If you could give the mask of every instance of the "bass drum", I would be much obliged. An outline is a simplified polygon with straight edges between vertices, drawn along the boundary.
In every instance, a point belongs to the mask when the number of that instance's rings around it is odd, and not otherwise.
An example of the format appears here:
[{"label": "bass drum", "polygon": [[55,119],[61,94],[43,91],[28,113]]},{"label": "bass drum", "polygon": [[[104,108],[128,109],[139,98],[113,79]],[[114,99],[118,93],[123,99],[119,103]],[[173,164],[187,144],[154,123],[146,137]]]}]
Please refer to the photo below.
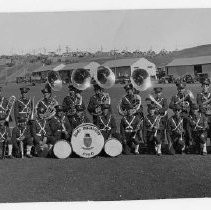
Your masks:
[{"label": "bass drum", "polygon": [[102,151],[104,144],[104,138],[100,130],[94,124],[88,123],[83,123],[74,129],[73,134],[72,132],[71,144],[74,152],[81,157],[86,158],[91,158],[97,155]]},{"label": "bass drum", "polygon": [[115,157],[121,154],[123,149],[122,144],[118,139],[114,138],[108,138],[105,143],[104,148],[105,153],[109,156],[111,157]]},{"label": "bass drum", "polygon": [[56,158],[57,157],[59,159],[65,159],[69,157],[72,153],[72,149],[70,144],[65,140],[60,140],[56,142],[53,147],[53,152]]}]

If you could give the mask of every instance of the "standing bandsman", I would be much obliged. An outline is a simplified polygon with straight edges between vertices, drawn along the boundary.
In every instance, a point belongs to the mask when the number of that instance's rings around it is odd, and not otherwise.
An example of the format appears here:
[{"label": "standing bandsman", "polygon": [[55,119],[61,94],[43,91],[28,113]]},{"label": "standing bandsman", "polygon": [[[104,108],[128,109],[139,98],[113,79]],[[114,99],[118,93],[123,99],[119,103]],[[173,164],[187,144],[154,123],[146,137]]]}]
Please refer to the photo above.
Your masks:
[{"label": "standing bandsman", "polygon": [[167,136],[169,144],[169,150],[170,154],[174,155],[176,153],[184,154],[185,147],[185,143],[184,136],[185,131],[183,128],[183,119],[181,116],[181,108],[178,104],[176,105],[175,106],[173,110],[174,114],[174,115],[169,118],[167,122]]},{"label": "standing bandsman", "polygon": [[104,88],[101,88],[98,84],[94,84],[94,90],[95,94],[91,97],[87,108],[88,112],[93,116],[93,124],[95,124],[96,126],[97,120],[97,116],[102,114],[101,104],[111,104],[111,100],[109,94],[105,92]]},{"label": "standing bandsman", "polygon": [[209,91],[210,84],[210,80],[207,78],[202,81],[202,92],[197,94],[197,104],[199,105],[199,109],[207,116],[208,122],[207,136],[210,138],[211,138],[211,93]]},{"label": "standing bandsman", "polygon": [[21,96],[15,103],[14,106],[14,116],[16,124],[18,123],[18,118],[22,117],[26,119],[26,123],[27,122],[29,121],[32,114],[32,110],[33,104],[31,98],[27,97],[27,93],[28,93],[30,89],[27,87],[22,87],[20,88]]},{"label": "standing bandsman", "polygon": [[43,98],[41,100],[40,99],[36,105],[35,110],[37,114],[40,110],[43,110],[44,114],[42,114],[42,117],[45,119],[49,119],[54,116],[56,112],[55,110],[55,106],[58,105],[58,101],[54,98],[52,96],[51,87],[48,85],[46,85],[41,91],[43,94]]},{"label": "standing bandsman", "polygon": [[120,115],[124,116],[128,114],[128,107],[130,107],[132,108],[131,113],[137,115],[141,118],[143,117],[143,108],[141,104],[141,98],[138,94],[134,94],[134,89],[132,84],[130,83],[126,85],[125,84],[124,88],[126,92],[126,95],[121,99],[119,104],[118,106],[118,110]]},{"label": "standing bandsman", "polygon": [[117,133],[117,128],[115,119],[111,112],[111,105],[109,104],[103,104],[102,106],[101,104],[102,114],[97,117],[97,126],[100,130],[103,136],[106,141],[109,137],[114,137],[119,138],[119,137]]},{"label": "standing bandsman", "polygon": [[[182,82],[178,83],[180,82],[176,83],[177,87],[177,89],[178,93],[174,96],[171,99],[171,101],[169,105],[169,108],[173,110],[175,105],[179,105],[181,108],[181,116],[183,119],[183,126],[184,130],[187,130],[187,122],[189,117],[190,107],[192,104],[191,96],[193,99],[193,95],[192,92],[185,90],[186,84]],[[190,140],[190,136],[188,136],[188,133],[185,133],[185,137],[186,143],[185,141],[186,152],[189,153]]]},{"label": "standing bandsman", "polygon": [[148,114],[149,115],[145,116],[143,126],[144,138],[147,143],[150,154],[152,150],[156,152],[156,154],[160,156],[162,154],[161,150],[161,146],[163,141],[164,131],[166,122],[165,121],[160,115],[156,113],[156,105],[154,104],[148,104]]},{"label": "standing bandsman", "polygon": [[31,149],[33,145],[33,139],[31,135],[31,130],[27,121],[27,117],[26,119],[25,116],[19,116],[21,117],[17,118],[17,122],[16,127],[13,128],[12,133],[12,141],[14,149],[19,153],[20,153],[22,158],[23,158],[24,154],[24,148],[26,145],[26,157],[30,158],[34,157],[31,154]]},{"label": "standing bandsman", "polygon": [[[129,105],[125,106],[126,113],[125,114],[122,118],[120,124],[120,132],[122,136],[123,145],[125,154],[129,154],[132,152],[134,152],[134,154],[139,154],[139,146],[141,142],[140,136],[139,134],[141,127],[141,123],[142,125],[143,121],[141,121],[138,115],[134,114],[133,106],[131,104],[127,104]],[[133,150],[133,149],[135,145],[135,150]]]},{"label": "standing bandsman", "polygon": [[88,123],[89,121],[88,117],[87,117],[85,112],[86,110],[85,111],[85,106],[81,105],[76,105],[75,108],[76,110],[76,114],[72,117],[70,121],[69,121],[73,129],[74,129],[78,126],[83,123]]},{"label": "standing bandsman", "polygon": [[54,136],[55,141],[62,139],[64,139],[70,141],[70,139],[72,132],[72,128],[68,119],[65,114],[64,114],[62,105],[57,105],[55,106],[56,112],[56,114],[50,119],[49,123],[52,134],[53,138]]},{"label": "standing bandsman", "polygon": [[49,121],[45,119],[43,119],[44,110],[42,109],[38,111],[38,113],[37,117],[32,123],[32,135],[34,139],[34,144],[35,148],[42,149],[43,146],[48,145],[49,150],[51,149],[55,142],[55,138],[52,135],[52,133],[49,125]]},{"label": "standing bandsman", "polygon": [[64,112],[70,121],[71,119],[76,113],[77,112],[76,107],[77,105],[84,106],[85,109],[85,106],[82,99],[81,92],[81,91],[77,89],[72,85],[70,85],[68,86],[69,90],[69,96],[66,96],[64,99],[62,104]]},{"label": "standing bandsman", "polygon": [[207,126],[208,128],[207,118],[200,110],[198,105],[196,104],[192,104],[191,109],[191,111],[188,123],[188,131],[191,138],[196,147],[196,151],[199,151],[200,154],[205,155],[207,154],[207,149],[206,145],[207,139]]}]

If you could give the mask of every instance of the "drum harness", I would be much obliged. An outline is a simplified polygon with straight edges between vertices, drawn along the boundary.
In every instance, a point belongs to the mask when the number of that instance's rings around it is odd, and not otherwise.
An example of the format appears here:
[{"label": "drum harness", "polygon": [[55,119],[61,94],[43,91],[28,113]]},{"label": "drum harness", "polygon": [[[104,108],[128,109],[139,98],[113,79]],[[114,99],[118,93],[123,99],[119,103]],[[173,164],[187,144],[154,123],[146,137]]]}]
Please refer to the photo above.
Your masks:
[{"label": "drum harness", "polygon": [[36,135],[41,136],[41,132],[45,133],[44,134],[45,137],[46,133],[45,128],[46,124],[46,120],[44,120],[44,124],[42,127],[41,125],[36,119],[37,124],[39,125],[40,129],[38,133],[36,133]]},{"label": "drum harness", "polygon": [[31,100],[30,98],[26,104],[23,102],[24,101],[18,100],[24,107],[23,108],[19,113],[24,114],[30,113],[29,112],[30,110],[29,105],[31,101]]},{"label": "drum harness", "polygon": [[153,123],[151,122],[147,116],[146,117],[147,120],[150,125],[150,129],[152,129],[158,127],[159,125],[156,126],[156,123],[159,123],[156,121],[159,121],[160,123],[159,117],[160,119],[160,115],[157,115]]},{"label": "drum harness", "polygon": [[[8,108],[8,104],[6,108],[3,107],[3,102],[5,98],[3,96],[0,103],[0,109],[1,111],[0,111],[0,114],[1,114],[7,111]],[[3,109],[1,110],[1,109]],[[4,110],[2,111],[2,110]]]},{"label": "drum harness", "polygon": [[110,131],[111,129],[111,127],[109,126],[111,119],[111,114],[107,124],[105,124],[101,116],[100,115],[100,119],[104,127],[105,128],[101,129],[99,130],[106,131]]},{"label": "drum harness", "polygon": [[5,136],[6,132],[6,128],[5,126],[4,131],[2,134],[0,131],[0,142],[1,142],[5,141],[6,137]]},{"label": "drum harness", "polygon": [[204,128],[201,126],[199,126],[199,125],[201,118],[201,112],[199,115],[199,119],[198,117],[197,121],[194,121],[193,117],[191,115],[190,117],[192,120],[195,126],[193,130],[197,130],[197,128],[202,129]]},{"label": "drum harness", "polygon": [[125,129],[126,132],[133,132],[134,130],[132,124],[136,117],[137,116],[133,116],[132,120],[129,122],[124,116],[125,121],[127,124],[126,128]]},{"label": "drum harness", "polygon": [[181,129],[182,127],[183,119],[181,119],[178,123],[177,125],[175,121],[173,118],[171,118],[174,125],[175,126],[173,130],[172,128],[172,131],[176,131],[177,129],[180,133],[181,131],[180,130],[183,130]]},{"label": "drum harness", "polygon": [[61,120],[55,116],[54,117],[57,121],[58,123],[59,121],[59,125],[61,122],[62,129],[58,129],[57,131],[67,132],[67,131],[64,124],[65,120],[65,116],[63,116]]},{"label": "drum harness", "polygon": [[[208,93],[207,97],[203,92],[201,94],[203,99],[206,100],[203,102],[208,102],[210,99],[211,93]],[[209,103],[203,106],[205,106],[205,108],[206,108],[210,107]]]},{"label": "drum harness", "polygon": [[25,127],[22,132],[20,128],[18,128],[19,130],[19,138],[18,136],[17,140],[21,140],[20,139],[24,134],[27,127]]}]

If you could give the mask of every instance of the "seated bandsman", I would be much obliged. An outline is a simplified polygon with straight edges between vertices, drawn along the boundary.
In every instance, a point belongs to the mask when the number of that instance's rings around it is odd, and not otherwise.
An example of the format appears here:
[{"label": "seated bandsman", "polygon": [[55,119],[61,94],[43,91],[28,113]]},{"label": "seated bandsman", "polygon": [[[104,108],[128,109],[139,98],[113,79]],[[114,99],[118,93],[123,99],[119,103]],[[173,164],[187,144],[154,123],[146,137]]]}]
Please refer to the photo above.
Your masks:
[{"label": "seated bandsman", "polygon": [[210,84],[210,80],[207,78],[202,81],[202,92],[197,94],[197,104],[199,105],[199,109],[206,115],[208,121],[208,125],[207,134],[208,138],[211,138],[211,93],[209,91]]},{"label": "seated bandsman", "polygon": [[144,134],[144,138],[147,142],[148,148],[150,153],[155,151],[156,153],[156,154],[160,156],[162,154],[161,149],[161,147],[164,135],[165,123],[166,123],[164,119],[165,118],[160,117],[160,115],[156,113],[156,106],[153,104],[148,104],[148,114],[144,119],[143,127]]},{"label": "seated bandsman", "polygon": [[183,119],[181,116],[181,108],[179,105],[175,105],[174,110],[173,108],[174,115],[169,118],[167,122],[167,136],[169,144],[169,150],[170,154],[174,155],[176,153],[184,154],[185,148],[185,143],[184,136],[185,131],[183,128]]},{"label": "seated bandsman", "polygon": [[141,118],[143,117],[143,108],[141,104],[141,99],[140,95],[136,94],[134,94],[134,89],[132,84],[130,83],[126,85],[125,84],[124,88],[126,92],[126,95],[121,99],[119,104],[118,106],[118,110],[120,115],[124,116],[128,114],[127,109],[128,107],[132,107],[132,111],[131,109],[132,114],[136,114],[137,115]]},{"label": "seated bandsman", "polygon": [[104,104],[111,104],[111,100],[109,94],[105,92],[104,88],[101,87],[97,84],[95,84],[93,85],[95,94],[91,97],[87,108],[88,111],[93,118],[93,124],[95,124],[96,126],[97,120],[97,116],[102,114],[101,105]]},{"label": "seated bandsman", "polygon": [[104,104],[101,106],[102,110],[102,115],[98,116],[97,119],[97,126],[100,130],[103,136],[106,141],[109,137],[115,137],[119,139],[119,135],[117,133],[117,128],[115,119],[112,114],[111,111],[111,105],[109,104]]},{"label": "seated bandsman", "polygon": [[44,114],[41,116],[45,119],[50,119],[53,115],[54,117],[55,111],[55,106],[58,105],[58,101],[54,98],[53,99],[52,94],[51,87],[48,85],[46,85],[41,91],[43,94],[43,98],[37,102],[36,107],[35,105],[35,110],[37,114],[39,111],[39,110],[43,110],[44,108]]},{"label": "seated bandsman", "polygon": [[52,133],[49,124],[49,120],[48,122],[45,118],[44,120],[42,116],[44,113],[44,109],[40,109],[42,110],[39,110],[37,117],[32,123],[32,135],[34,139],[34,144],[35,148],[37,148],[41,149],[43,146],[48,145],[49,149],[50,150],[54,144],[55,143],[55,139],[52,135]]},{"label": "seated bandsman", "polygon": [[24,149],[26,146],[26,157],[30,158],[34,157],[31,154],[31,149],[33,145],[33,139],[32,137],[30,128],[28,123],[27,122],[27,118],[24,117],[26,116],[19,116],[21,117],[17,118],[17,122],[16,127],[13,128],[12,133],[12,139],[13,147],[19,155],[17,156],[21,156],[23,159],[24,153]]},{"label": "seated bandsman", "polygon": [[77,89],[72,85],[70,85],[68,86],[69,90],[69,95],[65,97],[62,104],[64,112],[70,121],[71,119],[76,113],[77,112],[76,107],[77,105],[84,106],[85,109],[85,106],[82,99],[81,92],[81,91]]},{"label": "seated bandsman", "polygon": [[8,146],[8,153],[7,158],[13,159],[11,158],[13,158],[12,153],[12,147],[13,149],[11,138],[11,132],[8,126],[5,125],[5,120],[4,118],[0,118],[0,141],[2,145],[2,158],[5,158],[6,146],[7,144]]},{"label": "seated bandsman", "polygon": [[86,114],[85,113],[85,106],[81,105],[77,105],[75,106],[76,110],[76,114],[71,118],[70,123],[73,129],[74,129],[78,126],[83,123],[88,123],[90,122]]},{"label": "seated bandsman", "polygon": [[[124,152],[125,154],[129,154],[132,152],[134,152],[134,154],[139,154],[139,146],[141,142],[141,140],[138,134],[140,131],[142,121],[140,119],[138,115],[133,114],[133,106],[130,105],[130,106],[126,108],[127,111],[125,116],[121,119],[120,126],[120,133],[122,137]],[[135,146],[135,151],[134,149]]]},{"label": "seated bandsman", "polygon": [[62,139],[64,139],[70,141],[70,139],[72,132],[72,128],[68,119],[65,114],[64,114],[62,105],[57,105],[55,106],[56,112],[56,114],[50,119],[49,123],[52,134],[53,138],[54,136],[55,141]]},{"label": "seated bandsman", "polygon": [[191,112],[188,123],[188,131],[191,138],[196,147],[196,151],[199,151],[200,154],[205,155],[207,154],[207,149],[206,145],[207,139],[207,132],[206,130],[208,126],[207,119],[207,118],[200,110],[198,105],[196,104],[192,104],[191,108]]},{"label": "seated bandsman", "polygon": [[27,122],[29,121],[32,113],[32,108],[33,106],[31,98],[28,97],[27,94],[29,92],[30,88],[26,87],[22,87],[20,88],[21,96],[16,102],[15,100],[14,109],[14,115],[16,125],[18,122],[18,118],[20,118],[20,116],[25,118]]}]

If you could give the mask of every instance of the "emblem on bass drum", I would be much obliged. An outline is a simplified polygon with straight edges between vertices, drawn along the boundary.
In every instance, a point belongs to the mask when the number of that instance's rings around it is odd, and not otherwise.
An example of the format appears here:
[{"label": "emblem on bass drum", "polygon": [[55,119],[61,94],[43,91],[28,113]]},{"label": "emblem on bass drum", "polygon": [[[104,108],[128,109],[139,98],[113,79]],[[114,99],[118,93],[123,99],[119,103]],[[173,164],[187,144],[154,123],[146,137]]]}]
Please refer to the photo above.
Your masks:
[{"label": "emblem on bass drum", "polygon": [[88,158],[94,157],[95,156],[99,154],[103,148],[104,144],[104,138],[102,134],[98,128],[93,124],[89,123],[84,123],[75,128],[72,134],[71,142],[72,148],[75,153],[81,157]]}]

